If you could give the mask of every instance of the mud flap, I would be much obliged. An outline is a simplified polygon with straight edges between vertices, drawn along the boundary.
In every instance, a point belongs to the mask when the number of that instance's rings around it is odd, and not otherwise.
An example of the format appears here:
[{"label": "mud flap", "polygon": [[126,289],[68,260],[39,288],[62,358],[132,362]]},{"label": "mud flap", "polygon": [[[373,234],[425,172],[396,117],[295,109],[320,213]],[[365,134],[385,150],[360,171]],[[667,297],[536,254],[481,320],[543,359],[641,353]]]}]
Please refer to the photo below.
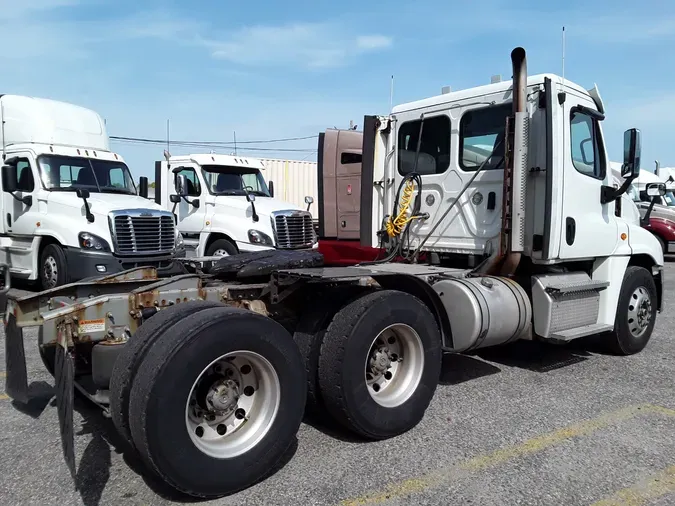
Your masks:
[{"label": "mud flap", "polygon": [[57,410],[58,414],[63,452],[65,460],[77,489],[74,446],[74,426],[73,422],[74,400],[74,365],[72,356],[66,347],[59,341],[55,354],[55,383]]},{"label": "mud flap", "polygon": [[5,336],[6,378],[6,383],[5,390],[8,396],[20,403],[25,404],[29,402],[26,364],[22,330],[17,324],[15,315],[9,314],[7,318],[7,322],[5,326]]}]

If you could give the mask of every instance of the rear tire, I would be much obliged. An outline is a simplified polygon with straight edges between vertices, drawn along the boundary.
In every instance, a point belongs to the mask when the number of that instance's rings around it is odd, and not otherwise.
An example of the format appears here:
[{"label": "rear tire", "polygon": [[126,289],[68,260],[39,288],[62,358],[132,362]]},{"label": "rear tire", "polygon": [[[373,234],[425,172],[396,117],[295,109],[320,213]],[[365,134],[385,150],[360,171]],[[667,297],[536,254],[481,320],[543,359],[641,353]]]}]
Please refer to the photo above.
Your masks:
[{"label": "rear tire", "polygon": [[307,375],[307,402],[306,411],[308,415],[320,419],[323,410],[318,375],[318,366],[321,347],[328,326],[336,313],[347,303],[368,288],[358,286],[346,286],[329,289],[326,293],[308,302],[308,309],[302,314],[294,332],[293,337],[303,358]]},{"label": "rear tire", "polygon": [[[184,319],[165,331],[161,339],[155,340],[139,367],[131,392],[129,415],[132,436],[142,458],[165,482],[183,493],[202,498],[215,498],[241,490],[262,479],[276,467],[294,440],[303,416],[306,394],[306,376],[300,355],[289,333],[272,319],[240,308],[224,307],[203,310]],[[204,407],[199,417],[205,415],[200,425],[192,426],[196,407]],[[223,362],[224,357],[235,355],[234,362]],[[212,412],[220,419],[207,420]],[[249,361],[250,367],[240,364],[240,360]],[[218,405],[222,411],[208,411]],[[257,378],[257,382],[249,383],[250,378]],[[226,425],[221,434],[220,425]]]},{"label": "rear tire", "polygon": [[607,335],[605,342],[610,351],[619,355],[630,355],[640,352],[645,348],[651,337],[655,323],[657,310],[657,289],[653,278],[647,269],[637,266],[629,266],[625,273],[620,292],[615,321],[614,330]]},{"label": "rear tire", "polygon": [[327,410],[339,423],[358,434],[369,439],[384,439],[399,435],[413,428],[421,421],[437,387],[441,366],[441,335],[435,318],[427,306],[414,296],[398,291],[385,290],[368,294],[348,304],[336,314],[324,337],[318,367],[319,381],[324,404]]},{"label": "rear tire", "polygon": [[119,434],[133,450],[134,445],[129,426],[129,401],[131,388],[139,366],[152,344],[174,325],[190,315],[206,309],[222,306],[224,305],[217,302],[198,300],[192,300],[160,311],[142,324],[136,332],[126,344],[115,361],[110,383],[110,412],[113,423]]},{"label": "rear tire", "polygon": [[65,255],[61,246],[55,243],[50,243],[45,246],[40,256],[39,279],[42,290],[48,290],[68,283],[67,265]]}]

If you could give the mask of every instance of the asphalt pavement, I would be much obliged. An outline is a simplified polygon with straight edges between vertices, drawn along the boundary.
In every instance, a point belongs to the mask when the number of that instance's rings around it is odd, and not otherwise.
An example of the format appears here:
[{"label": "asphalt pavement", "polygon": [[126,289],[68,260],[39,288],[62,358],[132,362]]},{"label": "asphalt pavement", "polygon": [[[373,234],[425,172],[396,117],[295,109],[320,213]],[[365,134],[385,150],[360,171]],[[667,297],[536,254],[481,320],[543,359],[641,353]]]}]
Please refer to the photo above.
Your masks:
[{"label": "asphalt pavement", "polygon": [[[675,263],[668,263],[665,274],[665,312],[659,315],[651,342],[642,353],[627,358],[599,354],[580,344],[561,348],[527,341],[469,356],[446,356],[441,384],[421,424],[403,436],[381,442],[362,442],[331,428],[303,424],[285,465],[265,481],[241,493],[203,504],[216,505],[470,505],[609,505],[675,504],[675,339],[671,331],[675,322]],[[123,456],[111,422],[86,403],[76,402],[75,422],[77,467],[76,490],[63,459],[51,379],[37,354],[35,328],[25,332],[27,361],[33,399],[27,407],[13,403],[4,393],[4,346],[0,347],[0,503],[4,505],[149,505],[191,502],[147,478],[141,465]]]}]

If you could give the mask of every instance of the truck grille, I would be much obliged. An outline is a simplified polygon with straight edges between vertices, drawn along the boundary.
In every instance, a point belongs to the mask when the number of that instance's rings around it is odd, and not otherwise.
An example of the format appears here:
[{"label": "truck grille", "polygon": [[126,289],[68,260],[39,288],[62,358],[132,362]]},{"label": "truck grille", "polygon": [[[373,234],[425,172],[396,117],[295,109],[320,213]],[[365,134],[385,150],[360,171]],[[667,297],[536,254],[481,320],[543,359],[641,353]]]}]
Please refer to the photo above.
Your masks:
[{"label": "truck grille", "polygon": [[125,213],[115,214],[113,218],[116,252],[120,254],[154,254],[170,252],[175,246],[174,218],[169,214],[156,214],[148,215],[146,210],[144,213]]},{"label": "truck grille", "polygon": [[315,241],[315,234],[311,214],[303,211],[282,212],[274,213],[273,220],[276,238],[277,248],[282,249],[295,249],[311,247]]}]

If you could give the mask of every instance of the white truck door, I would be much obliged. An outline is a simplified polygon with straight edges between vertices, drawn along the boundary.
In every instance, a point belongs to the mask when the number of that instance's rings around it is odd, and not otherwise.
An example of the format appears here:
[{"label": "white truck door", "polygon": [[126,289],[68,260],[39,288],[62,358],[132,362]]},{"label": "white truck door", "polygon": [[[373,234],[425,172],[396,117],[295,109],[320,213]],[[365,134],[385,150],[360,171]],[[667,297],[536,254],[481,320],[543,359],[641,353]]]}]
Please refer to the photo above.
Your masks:
[{"label": "white truck door", "polygon": [[601,200],[601,189],[603,185],[611,186],[611,171],[604,143],[600,122],[602,115],[596,112],[593,102],[587,97],[578,96],[568,91],[563,108],[563,135],[559,137],[563,143],[562,149],[563,161],[563,180],[562,233],[559,258],[566,259],[602,257],[611,255],[619,242],[618,227],[614,211],[614,202],[603,204]]},{"label": "white truck door", "polygon": [[[184,175],[187,180],[187,185],[188,195],[177,205],[176,210],[178,221],[178,229],[185,238],[198,237],[204,227],[205,219],[205,193],[195,168],[190,166],[185,165],[178,168],[176,175]],[[199,207],[196,207],[190,203],[199,198]]]},{"label": "white truck door", "polygon": [[3,192],[4,230],[11,240],[8,249],[8,260],[13,271],[29,272],[33,270],[35,264],[33,256],[37,253],[33,251],[32,245],[36,234],[37,221],[39,223],[39,205],[37,197],[37,185],[29,157],[19,155],[18,159],[14,165],[17,172],[17,191],[13,194],[20,199],[26,196],[32,196],[32,202],[30,206],[14,197],[10,193]]}]

